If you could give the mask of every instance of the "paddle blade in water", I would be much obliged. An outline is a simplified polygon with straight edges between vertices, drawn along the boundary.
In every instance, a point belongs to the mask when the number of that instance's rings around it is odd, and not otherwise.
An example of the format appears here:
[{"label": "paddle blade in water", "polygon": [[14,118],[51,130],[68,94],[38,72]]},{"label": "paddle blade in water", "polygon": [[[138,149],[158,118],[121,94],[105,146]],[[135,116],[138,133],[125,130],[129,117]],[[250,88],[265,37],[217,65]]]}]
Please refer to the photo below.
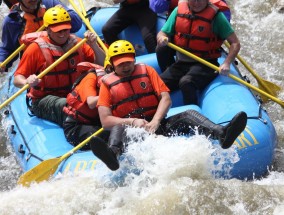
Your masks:
[{"label": "paddle blade in water", "polygon": [[[260,81],[262,82],[258,81],[259,88],[273,96],[277,97],[278,92],[281,91],[281,87],[280,87],[277,85],[271,82],[267,81],[263,79]],[[268,101],[268,97],[262,95],[261,97],[262,97],[263,102],[267,102]]]},{"label": "paddle blade in water", "polygon": [[35,167],[25,173],[19,178],[18,183],[24,186],[28,186],[33,182],[41,182],[45,180],[48,180],[56,171],[61,161],[60,158],[51,158],[53,159],[46,160],[42,162]]}]

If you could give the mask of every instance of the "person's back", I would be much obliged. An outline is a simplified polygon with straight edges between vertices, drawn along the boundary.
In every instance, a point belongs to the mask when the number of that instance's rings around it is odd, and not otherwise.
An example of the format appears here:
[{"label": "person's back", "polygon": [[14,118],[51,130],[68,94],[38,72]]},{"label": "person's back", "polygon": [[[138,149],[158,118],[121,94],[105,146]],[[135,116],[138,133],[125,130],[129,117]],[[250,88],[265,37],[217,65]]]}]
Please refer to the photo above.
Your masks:
[{"label": "person's back", "polygon": [[114,3],[120,3],[120,7],[105,24],[102,29],[103,35],[105,40],[107,44],[111,44],[118,39],[118,34],[122,32],[127,27],[134,24],[138,25],[142,35],[148,53],[154,53],[156,46],[156,28],[157,16],[149,7],[149,0],[125,0],[127,1],[114,0]]},{"label": "person's back", "polygon": [[[60,5],[66,9],[70,15],[72,19],[71,24],[72,25],[71,32],[77,32],[81,27],[82,21],[75,11],[69,9],[58,0],[44,0],[42,1],[38,0],[36,1],[20,0],[18,4],[13,5],[9,14],[5,17],[2,30],[2,43],[0,47],[0,63],[4,61],[8,57],[19,47],[21,43],[20,40],[21,36],[25,34],[37,31],[43,24],[43,16],[46,10],[57,5]],[[11,67],[13,63],[18,57],[17,55],[13,60],[10,61],[7,65],[0,68],[0,72],[7,71],[7,68]]]}]

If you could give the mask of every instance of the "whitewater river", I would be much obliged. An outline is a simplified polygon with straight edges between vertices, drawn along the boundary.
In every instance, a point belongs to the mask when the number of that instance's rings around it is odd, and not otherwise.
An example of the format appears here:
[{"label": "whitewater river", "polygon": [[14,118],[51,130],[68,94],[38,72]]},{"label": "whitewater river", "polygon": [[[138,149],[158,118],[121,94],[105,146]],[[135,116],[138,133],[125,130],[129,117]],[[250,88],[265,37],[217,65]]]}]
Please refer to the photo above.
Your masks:
[{"label": "whitewater river", "polygon": [[[208,171],[208,157],[212,151],[209,141],[203,136],[196,136],[188,140],[177,138],[168,139],[160,137],[144,142],[138,142],[135,147],[130,147],[130,152],[139,159],[140,163],[145,171],[140,176],[130,175],[122,187],[100,182],[100,172],[95,175],[88,174],[77,176],[65,176],[59,180],[33,185],[29,188],[23,188],[16,185],[16,181],[22,173],[4,134],[5,126],[0,127],[1,134],[0,145],[0,215],[44,214],[48,215],[52,214],[59,215],[66,214],[71,215],[76,214],[84,215],[93,214],[108,215],[112,214],[131,215],[142,215],[151,214],[166,215],[171,214],[175,215],[188,214],[233,214],[237,215],[256,214],[262,215],[267,214],[279,215],[284,213],[284,111],[276,102],[269,102],[265,106],[273,121],[278,134],[279,143],[276,160],[269,175],[263,179],[251,181],[228,180],[212,179]],[[283,76],[284,68],[283,60],[284,56],[284,0],[267,0],[263,1],[255,0],[227,0],[232,9],[232,23],[242,44],[240,55],[248,62],[261,77],[274,83],[284,88]],[[90,0],[83,0],[87,9],[93,6],[106,6],[110,4],[110,0],[100,3]],[[3,4],[0,9],[0,19],[2,24],[3,16],[9,11]],[[252,84],[256,84],[255,80],[244,68],[240,67],[242,72],[250,78]],[[284,90],[278,97],[284,101]],[[0,87],[5,82],[5,77],[1,77]]]}]

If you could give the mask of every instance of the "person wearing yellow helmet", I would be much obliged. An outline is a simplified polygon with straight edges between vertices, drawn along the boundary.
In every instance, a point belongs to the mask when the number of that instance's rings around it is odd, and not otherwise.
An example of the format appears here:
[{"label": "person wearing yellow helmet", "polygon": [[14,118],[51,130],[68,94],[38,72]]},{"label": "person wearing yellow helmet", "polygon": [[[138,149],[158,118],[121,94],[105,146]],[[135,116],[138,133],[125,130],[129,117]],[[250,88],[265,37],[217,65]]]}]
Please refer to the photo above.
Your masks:
[{"label": "person wearing yellow helmet", "polygon": [[75,69],[77,64],[84,61],[103,65],[105,56],[104,52],[98,45],[96,39],[96,35],[88,31],[84,34],[91,45],[85,43],[67,58],[60,63],[51,71],[41,79],[37,79],[37,74],[43,71],[82,40],[82,39],[70,33],[71,25],[71,19],[69,14],[63,7],[55,6],[47,10],[44,15],[43,22],[46,27],[46,31],[27,34],[22,37],[22,41],[28,46],[20,61],[17,69],[14,75],[14,85],[17,87],[22,87],[26,84],[29,84],[30,88],[27,95],[30,100],[28,106],[33,114],[41,118],[46,119],[61,125],[63,123],[65,116],[63,112],[63,108],[66,104],[66,97],[75,81],[81,73]]},{"label": "person wearing yellow helmet", "polygon": [[[4,19],[2,27],[2,43],[0,46],[0,63],[2,62],[9,56],[19,47],[21,43],[20,39],[22,35],[34,32],[38,29],[43,25],[43,18],[45,11],[57,5],[62,7],[69,13],[71,20],[71,24],[72,28],[70,29],[71,33],[77,32],[82,26],[82,21],[77,13],[66,6],[59,0],[38,0],[34,1],[26,0],[21,0],[17,2],[19,3],[13,5],[8,15]],[[10,68],[15,60],[19,57],[17,56],[5,66],[7,67],[0,68],[0,72],[8,71],[8,68]]]},{"label": "person wearing yellow helmet", "polygon": [[127,140],[125,129],[128,126],[144,128],[147,132],[170,136],[176,134],[187,134],[192,132],[191,129],[198,126],[203,133],[219,140],[222,148],[229,148],[244,129],[247,121],[247,115],[243,111],[237,114],[228,125],[224,126],[215,124],[195,110],[189,110],[167,118],[166,116],[172,104],[168,88],[159,76],[155,69],[147,65],[139,63],[135,64],[135,51],[133,45],[129,42],[122,39],[111,44],[108,51],[110,62],[114,68],[114,72],[106,75],[102,79],[97,105],[100,118],[102,125],[105,129],[110,130],[110,135],[108,145],[102,141],[91,144],[91,148],[94,154],[100,159],[112,170],[117,170],[119,167],[118,157],[124,150]]}]

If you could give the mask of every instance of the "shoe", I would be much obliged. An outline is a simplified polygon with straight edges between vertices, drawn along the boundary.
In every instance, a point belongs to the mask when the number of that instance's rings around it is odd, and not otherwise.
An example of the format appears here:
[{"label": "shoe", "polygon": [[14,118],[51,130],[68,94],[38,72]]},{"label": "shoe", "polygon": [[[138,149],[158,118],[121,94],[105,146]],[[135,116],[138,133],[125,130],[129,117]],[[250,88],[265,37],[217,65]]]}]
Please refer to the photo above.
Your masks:
[{"label": "shoe", "polygon": [[[93,141],[91,141],[90,147],[95,156],[97,157],[104,162],[107,166],[107,167],[113,171],[119,169],[119,162],[116,155],[111,148],[109,148],[107,144],[101,138],[95,137]],[[100,139],[102,140],[99,140]]]},{"label": "shoe", "polygon": [[234,117],[228,125],[224,126],[223,133],[223,134],[219,139],[221,146],[224,149],[230,148],[234,142],[235,140],[241,133],[245,128],[247,123],[247,114],[244,112],[239,112],[239,113],[234,116]]}]

